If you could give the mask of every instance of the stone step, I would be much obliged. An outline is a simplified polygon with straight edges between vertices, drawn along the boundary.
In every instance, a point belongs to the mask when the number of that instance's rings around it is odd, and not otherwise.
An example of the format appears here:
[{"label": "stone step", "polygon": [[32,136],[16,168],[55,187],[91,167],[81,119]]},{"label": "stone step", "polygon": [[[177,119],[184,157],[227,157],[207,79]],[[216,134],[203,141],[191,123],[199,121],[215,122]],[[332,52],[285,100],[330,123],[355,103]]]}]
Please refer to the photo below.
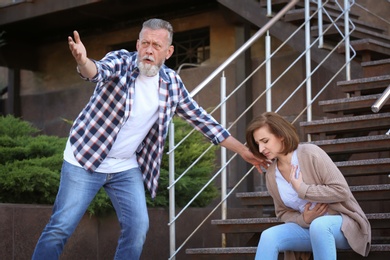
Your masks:
[{"label": "stone step", "polygon": [[[357,56],[359,56],[363,62],[369,61],[380,60],[388,58],[390,58],[390,44],[375,40],[371,39],[361,39],[357,40],[353,40],[349,42],[352,47],[356,52]],[[344,54],[345,52],[345,44],[343,43],[339,45],[337,49],[338,53]],[[351,55],[353,54],[351,50]]]},{"label": "stone step", "polygon": [[[353,186],[349,186],[352,192],[357,201],[371,201],[390,200],[390,184],[379,184],[377,185],[371,185]],[[273,202],[272,198],[267,191],[258,191],[256,192],[241,192],[236,194],[236,197],[240,199],[241,204],[247,206],[272,206]]]},{"label": "stone step", "polygon": [[[287,22],[291,22],[295,24],[299,24],[299,25],[303,23],[305,19],[305,8],[299,8],[297,9],[293,9],[287,12],[283,17],[283,21]],[[387,28],[368,23],[360,20],[358,20],[357,16],[353,16],[355,17],[350,18],[354,25],[360,28],[378,33],[385,33]],[[331,5],[325,5],[325,9],[334,21],[340,14],[340,10],[335,8]],[[328,24],[332,22],[327,15],[323,14],[323,22]],[[310,17],[316,12],[317,8],[315,5],[310,8]],[[344,17],[342,17],[337,20],[340,21],[344,21]],[[312,18],[317,19],[318,13]]]},{"label": "stone step", "polygon": [[375,152],[386,151],[390,151],[390,135],[371,135],[373,136],[368,136],[348,138],[332,139],[326,140],[312,141],[311,143],[315,144],[321,147],[324,151],[330,155],[348,154],[361,153]]},{"label": "stone step", "polygon": [[347,81],[338,81],[337,86],[345,93],[351,94],[357,96],[363,95],[378,94],[378,93],[382,94],[385,89],[390,85],[390,72],[386,75],[366,78],[354,79]]},{"label": "stone step", "polygon": [[385,75],[389,74],[390,70],[390,59],[381,59],[383,60],[379,60],[363,62],[362,61],[361,65],[363,69],[363,76],[366,77],[373,77]]},{"label": "stone step", "polygon": [[390,158],[381,158],[377,159],[355,160],[349,161],[335,162],[336,166],[338,167],[345,177],[369,176],[376,175],[389,175],[390,171]]},{"label": "stone step", "polygon": [[[228,234],[237,233],[254,233],[261,232],[270,227],[282,223],[275,217],[266,217],[262,218],[250,218],[232,219],[228,219],[224,220],[218,219],[211,220],[212,224],[217,226],[221,233],[230,233]],[[370,213],[366,215],[370,223],[372,229],[386,229],[390,228],[390,213]]]},{"label": "stone step", "polygon": [[[381,97],[381,94],[373,94],[375,95],[356,96],[348,98],[319,101],[319,105],[323,112],[327,113],[338,114],[345,114],[343,115],[351,114],[355,115],[360,114],[372,114],[371,106]],[[383,106],[379,112],[390,112],[390,100],[388,100]]]},{"label": "stone step", "polygon": [[371,131],[379,131],[383,130],[385,132],[389,130],[390,126],[390,113],[380,113],[376,114],[356,116],[349,116],[327,119],[319,120],[315,120],[308,122],[301,122],[300,125],[303,129],[304,134],[309,134],[320,135],[320,139],[326,139],[326,136],[330,135],[341,134],[346,134],[359,133]]},{"label": "stone step", "polygon": [[[385,34],[376,32],[370,30],[365,28],[355,27],[354,31],[351,32],[350,36],[350,40],[371,39],[381,42],[386,43],[390,43],[390,37]],[[343,40],[343,38],[340,32],[344,33],[344,23],[338,21],[334,24],[323,24],[323,33],[326,41],[333,44],[334,46],[339,42]],[[318,26],[311,26],[311,33],[313,37],[319,37]]]},{"label": "stone step", "polygon": [[[186,253],[190,260],[194,259],[199,260],[213,260],[217,259],[230,260],[238,260],[236,259],[245,260],[253,260],[257,249],[257,247],[215,247],[211,248],[192,248],[186,249]],[[382,260],[389,259],[390,255],[390,244],[372,244],[371,247],[370,253],[365,259],[356,253],[351,250],[338,250],[337,259],[357,259],[378,260]],[[279,259],[284,259],[280,257],[284,254],[280,253]]]}]

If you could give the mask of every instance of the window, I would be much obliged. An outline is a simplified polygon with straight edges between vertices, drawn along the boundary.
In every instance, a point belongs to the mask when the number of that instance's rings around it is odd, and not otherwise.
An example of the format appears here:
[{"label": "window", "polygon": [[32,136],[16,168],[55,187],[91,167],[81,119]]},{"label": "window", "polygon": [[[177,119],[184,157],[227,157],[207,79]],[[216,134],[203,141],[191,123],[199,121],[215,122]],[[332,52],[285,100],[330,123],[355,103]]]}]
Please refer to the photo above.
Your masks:
[{"label": "window", "polygon": [[166,65],[171,68],[177,70],[181,64],[185,63],[196,64],[200,64],[210,58],[210,37],[209,28],[203,28],[174,34],[173,43],[175,50],[171,58],[166,61]]}]

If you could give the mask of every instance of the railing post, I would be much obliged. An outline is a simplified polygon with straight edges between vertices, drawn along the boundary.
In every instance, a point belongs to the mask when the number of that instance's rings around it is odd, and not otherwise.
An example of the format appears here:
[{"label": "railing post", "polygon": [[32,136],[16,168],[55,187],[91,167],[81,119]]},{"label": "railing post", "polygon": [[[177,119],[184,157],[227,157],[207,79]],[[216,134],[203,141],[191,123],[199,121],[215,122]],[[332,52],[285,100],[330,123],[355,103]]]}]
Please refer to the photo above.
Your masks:
[{"label": "railing post", "polygon": [[[222,170],[221,175],[221,200],[223,200],[221,207],[221,216],[222,220],[228,219],[227,218],[227,200],[225,200],[225,199],[227,192],[227,176],[226,167]],[[223,71],[222,71],[220,93],[221,105],[221,124],[225,129],[227,124],[226,115],[226,78]],[[227,152],[226,148],[221,146],[221,164],[222,166],[226,164],[227,160]],[[222,232],[222,247],[226,247],[226,234]]]},{"label": "railing post", "polygon": [[272,2],[271,4],[272,1],[271,0],[267,0],[267,17],[272,17]]},{"label": "railing post", "polygon": [[350,42],[349,16],[350,5],[349,4],[349,0],[344,0],[344,7],[345,11],[344,16],[344,21],[345,47],[345,52],[346,72],[346,80],[351,80],[350,58]]},{"label": "railing post", "polygon": [[265,76],[266,82],[266,91],[267,89],[266,96],[266,111],[272,111],[272,102],[271,83],[271,38],[269,34],[269,31],[267,31],[267,35],[265,37],[265,48],[266,68],[266,78]]},{"label": "railing post", "polygon": [[[175,218],[175,186],[173,186],[169,191],[169,216],[170,224],[171,222],[173,223],[169,226],[170,238],[170,256],[174,255],[176,250],[175,224],[175,222],[172,222]],[[174,159],[175,153],[173,150],[169,155],[169,185],[173,184],[175,180],[175,166]],[[169,131],[169,147],[170,151],[175,145],[174,137],[175,135],[174,130],[174,125],[173,121],[171,121]],[[176,258],[174,257],[173,258],[169,258],[173,260]]]},{"label": "railing post", "polygon": [[[305,0],[305,46],[306,52],[305,56],[306,68],[306,104],[308,105],[307,110],[307,120],[308,122],[312,120],[312,112],[311,101],[312,97],[311,80],[311,53],[310,44],[311,46],[310,38],[311,40],[310,31],[310,0]],[[308,141],[311,141],[311,137],[309,134],[307,137]]]},{"label": "railing post", "polygon": [[318,48],[323,48],[324,46],[323,28],[323,16],[322,7],[323,5],[322,0],[318,0],[317,2],[318,14],[317,12],[318,20],[318,27],[319,43]]}]

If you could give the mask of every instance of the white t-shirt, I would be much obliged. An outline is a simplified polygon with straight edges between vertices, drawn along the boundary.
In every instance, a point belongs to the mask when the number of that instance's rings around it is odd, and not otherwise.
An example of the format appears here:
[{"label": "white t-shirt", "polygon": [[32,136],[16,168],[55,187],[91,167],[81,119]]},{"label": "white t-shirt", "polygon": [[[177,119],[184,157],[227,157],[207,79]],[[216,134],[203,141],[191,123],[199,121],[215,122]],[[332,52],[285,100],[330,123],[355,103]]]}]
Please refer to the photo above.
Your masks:
[{"label": "white t-shirt", "polygon": [[[148,77],[140,74],[135,81],[135,88],[132,107],[129,118],[123,125],[107,157],[96,170],[96,172],[109,173],[114,173],[138,167],[135,151],[143,140],[151,128],[158,118],[158,112],[159,94],[158,90],[159,84],[159,75]],[[82,167],[75,158],[71,146],[69,139],[68,139],[64,154],[64,160],[70,163]],[[126,107],[126,111],[128,111],[130,107]]]},{"label": "white t-shirt", "polygon": [[[298,211],[302,213],[304,211],[305,205],[309,202],[306,200],[302,200],[304,199],[299,198],[297,193],[292,186],[282,175],[278,168],[276,166],[276,180],[280,196],[283,202],[286,206]],[[298,166],[297,171],[298,173],[300,171],[299,162],[297,157],[297,153],[298,152],[294,151],[292,157],[291,163],[292,165],[296,165]],[[311,208],[313,208],[314,207],[316,203],[312,203]]]}]

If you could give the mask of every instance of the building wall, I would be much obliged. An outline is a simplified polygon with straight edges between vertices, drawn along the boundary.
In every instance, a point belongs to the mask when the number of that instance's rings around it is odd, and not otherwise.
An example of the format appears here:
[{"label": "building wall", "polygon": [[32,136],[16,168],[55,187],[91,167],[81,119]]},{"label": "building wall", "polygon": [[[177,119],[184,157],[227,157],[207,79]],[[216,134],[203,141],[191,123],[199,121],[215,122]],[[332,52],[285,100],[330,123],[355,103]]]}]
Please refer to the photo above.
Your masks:
[{"label": "building wall", "polygon": [[[20,259],[24,260],[31,259],[35,246],[43,229],[48,221],[52,211],[52,206],[44,205],[0,204],[0,259]],[[110,216],[100,217],[91,216],[86,213],[65,246],[60,259],[65,260],[81,259],[100,260],[113,259],[120,233],[120,228],[115,214]],[[140,260],[165,260],[169,258],[170,253],[169,221],[169,210],[162,208],[149,208],[150,225]],[[221,213],[216,211],[205,224],[198,231],[194,233],[192,238],[186,242],[178,253],[176,259],[186,259],[185,248],[216,247],[221,246],[221,234],[216,226],[211,224],[211,219],[218,219]],[[210,212],[211,208],[190,208],[181,215],[174,224],[176,231],[176,243],[175,248],[179,248],[187,238],[197,227]],[[240,241],[232,238],[227,240],[227,246],[242,246],[247,240]],[[259,209],[247,209],[246,216],[260,217]],[[230,210],[229,217],[236,218],[245,211]]]},{"label": "building wall", "polygon": [[[94,85],[81,79],[76,71],[76,64],[68,48],[67,39],[61,41],[39,46],[39,71],[33,71],[21,70],[22,117],[42,129],[43,133],[51,135],[67,136],[70,126],[61,119],[73,120],[86,103],[93,91]],[[200,68],[190,72],[183,70],[182,77],[187,87],[190,91],[215,68],[215,64],[221,63],[223,59],[234,51],[234,27],[228,24],[219,12],[207,12],[196,16],[170,20],[176,33],[183,31],[210,26],[211,42],[211,57]],[[109,46],[136,40],[141,27],[139,26],[121,30],[102,32],[86,32],[80,31],[81,39],[87,49],[88,57],[99,60],[109,51]],[[206,107],[213,106],[207,104],[210,97],[213,103],[215,98],[206,93],[199,96],[207,99],[205,103],[199,102]],[[3,68],[0,72],[5,76],[7,70]],[[1,80],[7,85],[7,78]]]}]

